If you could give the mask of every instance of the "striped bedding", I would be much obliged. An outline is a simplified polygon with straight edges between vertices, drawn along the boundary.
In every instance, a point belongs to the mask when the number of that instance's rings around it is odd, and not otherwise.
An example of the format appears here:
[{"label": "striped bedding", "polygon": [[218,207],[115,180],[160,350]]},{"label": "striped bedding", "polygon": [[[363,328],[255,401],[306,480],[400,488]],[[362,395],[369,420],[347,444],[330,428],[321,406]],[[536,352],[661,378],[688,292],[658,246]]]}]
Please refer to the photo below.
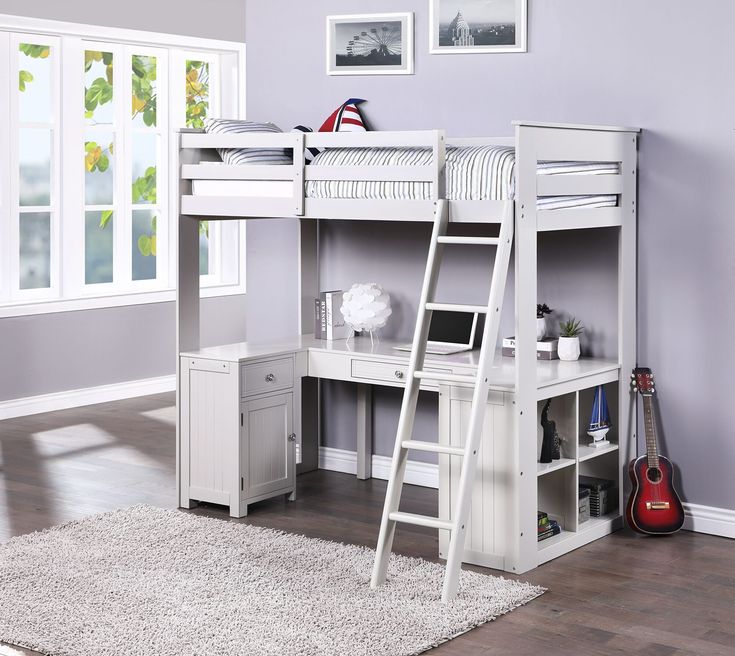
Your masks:
[{"label": "striped bedding", "polygon": [[[515,153],[512,147],[482,145],[484,146],[448,146],[446,153],[446,198],[450,200],[498,200],[513,199],[515,191]],[[306,185],[307,198],[382,199],[431,200],[431,182],[359,181],[308,181]],[[424,148],[330,148],[317,155],[311,165],[334,166],[412,166],[431,165],[432,150]],[[618,173],[617,163],[562,162],[541,162],[538,173],[551,175],[568,173],[589,174]],[[540,197],[538,205],[548,210],[570,207],[597,207],[614,206],[618,200],[615,195],[601,196],[568,196]]]}]

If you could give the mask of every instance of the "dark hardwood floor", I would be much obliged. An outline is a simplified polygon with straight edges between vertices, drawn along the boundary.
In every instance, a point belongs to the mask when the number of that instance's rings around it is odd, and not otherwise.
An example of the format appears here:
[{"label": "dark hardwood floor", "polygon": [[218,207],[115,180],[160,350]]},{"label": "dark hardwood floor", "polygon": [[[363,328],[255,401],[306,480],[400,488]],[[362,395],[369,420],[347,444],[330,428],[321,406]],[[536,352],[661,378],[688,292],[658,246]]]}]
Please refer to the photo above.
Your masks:
[{"label": "dark hardwood floor", "polygon": [[[643,538],[624,530],[549,563],[519,578],[547,587],[549,592],[526,606],[474,630],[429,653],[448,656],[616,654],[677,655],[735,655],[735,541],[686,532],[667,538]],[[165,394],[0,422],[0,540],[96,513],[140,503],[175,507],[173,394]],[[230,520],[224,507],[204,506],[191,511],[228,521],[242,521],[328,539],[374,546],[386,482],[356,480],[354,476],[321,471],[298,477],[298,500],[291,504],[280,498],[255,505],[246,520]],[[400,553],[434,559],[437,552],[436,533],[417,527],[399,527],[394,548]],[[437,491],[408,485],[404,494],[404,509],[416,512],[435,512]]]}]

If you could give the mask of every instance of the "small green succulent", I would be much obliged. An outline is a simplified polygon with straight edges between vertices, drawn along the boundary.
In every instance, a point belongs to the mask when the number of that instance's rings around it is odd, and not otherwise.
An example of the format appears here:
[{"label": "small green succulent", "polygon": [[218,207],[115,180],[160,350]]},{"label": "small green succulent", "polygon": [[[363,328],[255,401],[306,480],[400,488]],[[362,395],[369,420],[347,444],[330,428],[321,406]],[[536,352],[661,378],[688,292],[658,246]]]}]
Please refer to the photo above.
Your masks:
[{"label": "small green succulent", "polygon": [[584,330],[584,328],[579,320],[573,317],[568,320],[560,322],[560,337],[568,337],[566,338],[578,337]]}]

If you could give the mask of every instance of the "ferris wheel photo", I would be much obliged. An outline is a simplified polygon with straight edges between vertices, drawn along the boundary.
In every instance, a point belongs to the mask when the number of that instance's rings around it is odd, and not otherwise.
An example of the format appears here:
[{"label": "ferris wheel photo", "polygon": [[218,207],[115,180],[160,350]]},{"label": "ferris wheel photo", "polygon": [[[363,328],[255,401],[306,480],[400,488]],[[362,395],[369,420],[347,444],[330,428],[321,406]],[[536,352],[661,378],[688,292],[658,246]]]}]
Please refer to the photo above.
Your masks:
[{"label": "ferris wheel photo", "polygon": [[334,75],[345,74],[413,73],[413,14],[385,14],[381,15],[329,16],[327,21],[328,33],[328,74]]}]

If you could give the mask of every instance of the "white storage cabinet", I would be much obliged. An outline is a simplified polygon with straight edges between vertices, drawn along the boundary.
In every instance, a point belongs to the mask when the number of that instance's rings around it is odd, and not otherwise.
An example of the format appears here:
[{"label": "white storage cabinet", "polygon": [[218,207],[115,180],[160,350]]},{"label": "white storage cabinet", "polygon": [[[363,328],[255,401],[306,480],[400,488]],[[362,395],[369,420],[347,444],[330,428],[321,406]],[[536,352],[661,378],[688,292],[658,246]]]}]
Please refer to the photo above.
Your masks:
[{"label": "white storage cabinet", "polygon": [[295,462],[296,436],[294,428],[295,353],[282,357],[259,361],[232,361],[200,358],[183,355],[180,362],[182,383],[181,392],[181,507],[191,507],[197,500],[230,506],[231,517],[246,517],[249,504],[282,494],[293,500],[295,496]]}]

